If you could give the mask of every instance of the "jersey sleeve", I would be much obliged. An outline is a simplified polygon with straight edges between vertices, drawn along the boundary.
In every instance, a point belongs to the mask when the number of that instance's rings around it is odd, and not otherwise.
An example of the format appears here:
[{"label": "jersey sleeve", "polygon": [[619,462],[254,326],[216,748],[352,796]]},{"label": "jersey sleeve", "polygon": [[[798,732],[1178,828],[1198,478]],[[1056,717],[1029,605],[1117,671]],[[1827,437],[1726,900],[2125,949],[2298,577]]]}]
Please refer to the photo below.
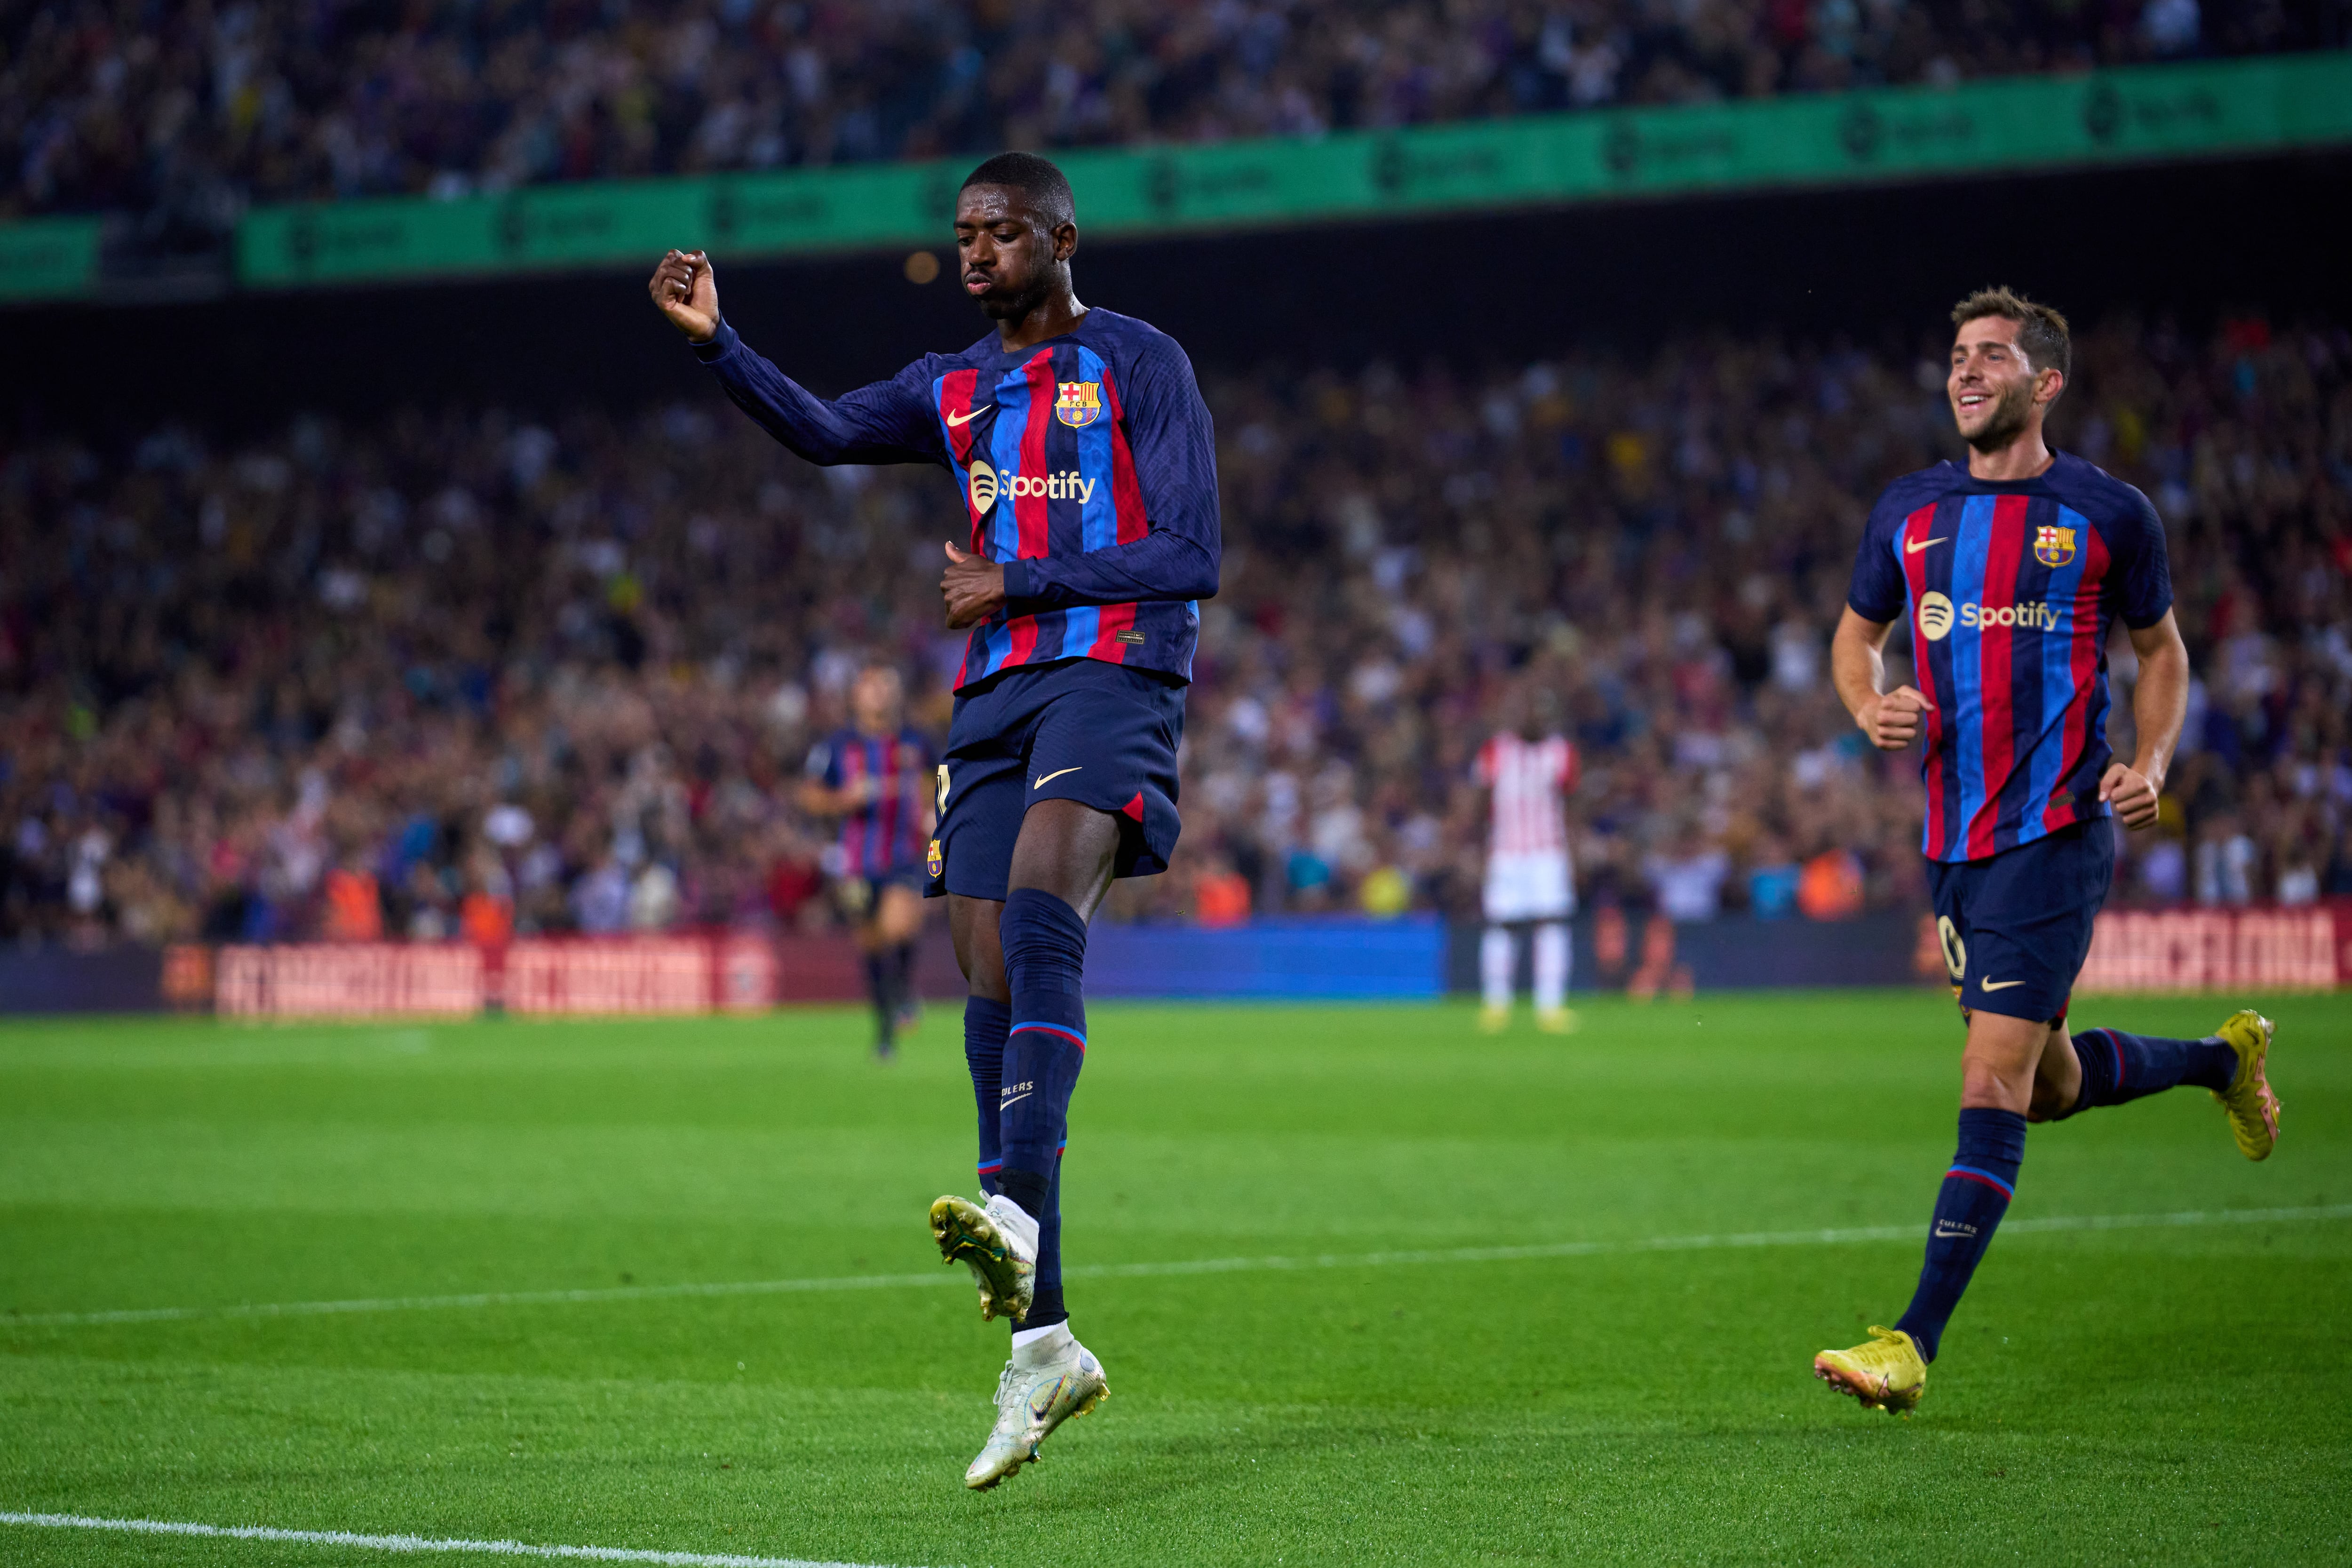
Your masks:
[{"label": "jersey sleeve", "polygon": [[1908,585],[1894,552],[1895,540],[1906,515],[1892,489],[1883,495],[1872,510],[1857,550],[1847,600],[1848,605],[1864,619],[1882,626],[1902,616],[1907,602]]},{"label": "jersey sleeve", "polygon": [[893,376],[828,401],[807,391],[742,342],[732,327],[723,321],[710,342],[693,345],[696,355],[708,365],[732,402],[793,453],[821,466],[944,462],[945,440],[929,395],[937,356],[926,356]]},{"label": "jersey sleeve", "polygon": [[841,748],[830,741],[819,742],[812,748],[804,766],[805,777],[830,789],[839,789],[842,785]]},{"label": "jersey sleeve", "polygon": [[2109,527],[2107,543],[2113,561],[2109,574],[2116,591],[2116,611],[2130,629],[2140,630],[2157,625],[2172,607],[2173,598],[2166,537],[2161,519],[2146,495],[2135,488],[2126,487],[2130,502]]},{"label": "jersey sleeve", "polygon": [[1114,390],[1125,427],[1149,532],[1140,540],[1080,554],[1026,558],[1005,563],[1005,592],[1013,615],[1076,605],[1193,600],[1213,596],[1218,589],[1221,542],[1213,426],[1188,359],[1171,339],[1150,332],[1134,354],[1120,356]]}]

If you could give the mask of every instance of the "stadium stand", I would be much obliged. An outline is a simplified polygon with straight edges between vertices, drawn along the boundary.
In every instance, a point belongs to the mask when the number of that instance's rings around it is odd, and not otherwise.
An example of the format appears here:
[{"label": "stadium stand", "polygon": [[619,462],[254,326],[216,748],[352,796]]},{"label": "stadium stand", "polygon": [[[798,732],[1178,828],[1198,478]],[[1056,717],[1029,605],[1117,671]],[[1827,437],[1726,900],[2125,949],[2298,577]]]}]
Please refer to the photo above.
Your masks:
[{"label": "stadium stand", "polygon": [[[251,445],[214,445],[194,426],[165,426],[117,450],[59,433],[14,443],[0,474],[0,724],[16,741],[0,784],[0,936],[21,942],[602,930],[823,921],[821,830],[796,816],[789,785],[868,651],[919,670],[918,716],[939,726],[960,640],[937,626],[940,479],[924,469],[813,469],[784,455],[711,396],[625,413],[593,404],[544,417],[469,405],[346,426],[313,415]],[[1717,910],[1822,915],[1921,904],[1914,758],[1869,753],[1828,689],[1823,658],[1868,499],[1886,479],[1948,454],[1938,364],[1892,350],[1722,337],[1677,341],[1643,359],[1570,358],[1477,377],[1442,368],[1213,378],[1226,506],[1226,592],[1207,606],[1185,756],[1185,836],[1173,876],[1119,886],[1114,918],[1466,908],[1475,899],[1477,834],[1467,763],[1508,682],[1530,677],[1556,692],[1587,760],[1576,843],[1587,902],[1699,919]],[[2242,315],[2195,335],[2121,317],[2082,337],[2058,440],[2144,487],[2168,520],[2181,621],[2200,676],[2165,827],[2128,844],[2119,900],[2227,904],[2352,893],[2352,336],[2337,324],[2280,326]]]},{"label": "stadium stand", "polygon": [[917,158],[1015,146],[1056,147],[1288,135],[1632,103],[1689,102],[2045,71],[2137,61],[2342,47],[2352,36],[2347,0],[2200,6],[2200,0],[1708,0],[1670,6],[1654,0],[1430,0],[1398,5],[1309,0],[1257,4],[909,0],[865,5],[722,0],[631,5],[554,0],[415,5],[264,0],[175,7],[19,0],[0,7],[0,142],[12,152],[0,216],[100,211],[139,213],[149,245],[226,230],[247,202],[397,193],[455,195],[551,181]]}]

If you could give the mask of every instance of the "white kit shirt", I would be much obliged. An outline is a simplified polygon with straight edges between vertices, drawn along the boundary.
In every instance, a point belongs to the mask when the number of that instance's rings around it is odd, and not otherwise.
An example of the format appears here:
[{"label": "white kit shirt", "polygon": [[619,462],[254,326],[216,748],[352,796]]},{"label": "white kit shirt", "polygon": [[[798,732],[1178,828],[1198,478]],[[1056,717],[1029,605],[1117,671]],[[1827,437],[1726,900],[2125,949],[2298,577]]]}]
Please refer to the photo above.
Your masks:
[{"label": "white kit shirt", "polygon": [[1530,743],[1515,733],[1502,732],[1490,739],[1478,752],[1475,767],[1477,782],[1492,791],[1489,855],[1494,858],[1537,854],[1564,855],[1567,847],[1562,811],[1563,795],[1576,784],[1579,764],[1573,745],[1558,734]]}]

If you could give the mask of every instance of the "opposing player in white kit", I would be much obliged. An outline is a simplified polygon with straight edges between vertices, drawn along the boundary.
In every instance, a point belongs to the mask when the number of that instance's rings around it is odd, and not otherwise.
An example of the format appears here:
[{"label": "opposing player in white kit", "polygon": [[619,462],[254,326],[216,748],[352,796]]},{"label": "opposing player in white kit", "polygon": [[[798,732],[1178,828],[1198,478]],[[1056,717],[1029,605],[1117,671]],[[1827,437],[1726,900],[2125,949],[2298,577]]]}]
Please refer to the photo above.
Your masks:
[{"label": "opposing player in white kit", "polygon": [[1578,770],[1575,749],[1564,737],[1552,731],[1539,699],[1523,691],[1511,702],[1512,727],[1498,732],[1479,750],[1475,768],[1477,783],[1487,791],[1491,826],[1484,890],[1485,931],[1480,951],[1483,1004],[1480,1026],[1493,1034],[1508,1025],[1517,953],[1516,927],[1531,926],[1537,1025],[1549,1033],[1567,1034],[1577,1026],[1565,1004],[1571,961],[1567,922],[1575,911],[1575,894],[1563,813],[1563,796],[1575,786]]}]

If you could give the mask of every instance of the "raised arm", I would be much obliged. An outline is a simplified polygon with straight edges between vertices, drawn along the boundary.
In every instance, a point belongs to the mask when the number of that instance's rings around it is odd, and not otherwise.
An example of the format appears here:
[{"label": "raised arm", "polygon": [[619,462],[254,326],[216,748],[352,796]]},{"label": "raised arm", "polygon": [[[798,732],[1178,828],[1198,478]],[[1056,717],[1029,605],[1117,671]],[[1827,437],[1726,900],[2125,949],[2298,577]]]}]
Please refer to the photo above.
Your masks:
[{"label": "raised arm", "polygon": [[747,346],[719,312],[714,271],[705,253],[669,251],[648,283],[655,305],[684,335],[734,403],[790,450],[818,465],[937,462],[945,447],[923,394],[924,378],[919,363],[891,380],[870,384],[833,401],[814,396]]}]

